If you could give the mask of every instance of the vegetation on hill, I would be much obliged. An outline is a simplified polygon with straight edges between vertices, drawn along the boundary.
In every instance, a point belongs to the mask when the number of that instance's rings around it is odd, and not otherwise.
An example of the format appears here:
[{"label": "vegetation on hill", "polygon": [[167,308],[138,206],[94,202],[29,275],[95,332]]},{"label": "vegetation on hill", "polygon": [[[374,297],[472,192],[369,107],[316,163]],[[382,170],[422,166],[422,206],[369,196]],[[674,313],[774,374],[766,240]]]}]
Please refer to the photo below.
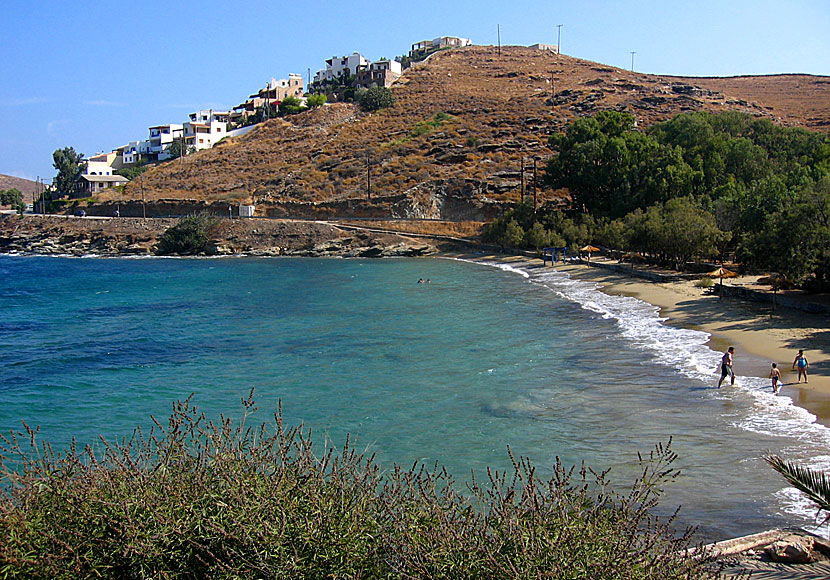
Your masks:
[{"label": "vegetation on hill", "polygon": [[557,463],[548,482],[541,479],[528,459],[513,457],[513,473],[489,472],[487,481],[471,483],[466,493],[445,469],[420,466],[382,471],[372,458],[357,452],[347,438],[342,451],[318,448],[303,427],[284,427],[279,411],[272,426],[247,424],[256,408],[249,396],[243,419],[237,424],[226,418],[212,423],[187,401],[175,404],[170,419],[119,443],[102,441],[99,449],[70,450],[59,454],[38,447],[34,431],[19,433],[0,447],[3,471],[0,504],[0,573],[5,578],[425,578],[595,578],[690,579],[715,577],[704,557],[688,555],[689,533],[673,538],[669,521],[660,522],[651,515],[664,485],[677,475],[670,445],[657,447],[642,463],[642,475],[626,494],[612,492],[605,474],[569,469]]},{"label": "vegetation on hill", "polygon": [[549,204],[536,211],[518,208],[490,225],[489,238],[505,245],[539,247],[540,243],[580,246],[591,242],[615,249],[638,251],[661,262],[681,265],[693,258],[722,259],[727,252],[733,253],[747,268],[772,270],[782,273],[790,282],[818,289],[830,289],[830,137],[801,129],[776,126],[770,121],[735,112],[682,114],[645,132],[635,129],[634,118],[623,112],[600,112],[596,116],[575,120],[564,133],[551,136],[550,145],[557,153],[548,161],[546,179],[552,186],[568,189],[572,203],[563,210]]}]

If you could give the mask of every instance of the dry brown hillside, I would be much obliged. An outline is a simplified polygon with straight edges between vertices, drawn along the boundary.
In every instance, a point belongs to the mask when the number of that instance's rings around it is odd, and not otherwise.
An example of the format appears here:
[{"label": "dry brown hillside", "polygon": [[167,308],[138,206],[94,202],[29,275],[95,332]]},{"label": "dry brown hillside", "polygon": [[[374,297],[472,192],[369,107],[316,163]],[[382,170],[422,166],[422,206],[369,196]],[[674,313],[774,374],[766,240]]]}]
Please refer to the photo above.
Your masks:
[{"label": "dry brown hillside", "polygon": [[24,194],[24,200],[27,202],[31,201],[31,196],[38,191],[39,184],[33,181],[3,174],[0,174],[0,190],[5,190],[14,188]]},{"label": "dry brown hillside", "polygon": [[[487,219],[500,202],[517,200],[521,194],[521,165],[524,158],[529,184],[535,158],[540,183],[550,134],[563,130],[572,119],[602,110],[624,110],[633,114],[642,128],[685,111],[737,110],[768,117],[780,123],[830,132],[830,78],[801,75],[723,78],[684,78],[641,74],[531,48],[477,46],[438,53],[407,71],[393,89],[398,102],[394,107],[374,113],[362,113],[353,104],[337,103],[294,116],[269,121],[242,137],[228,140],[211,149],[156,167],[126,187],[123,199],[180,200],[257,204],[257,213],[268,215],[360,215],[462,219]],[[556,197],[557,192],[538,189],[539,200]],[[367,159],[371,166],[371,202],[367,190]]]}]

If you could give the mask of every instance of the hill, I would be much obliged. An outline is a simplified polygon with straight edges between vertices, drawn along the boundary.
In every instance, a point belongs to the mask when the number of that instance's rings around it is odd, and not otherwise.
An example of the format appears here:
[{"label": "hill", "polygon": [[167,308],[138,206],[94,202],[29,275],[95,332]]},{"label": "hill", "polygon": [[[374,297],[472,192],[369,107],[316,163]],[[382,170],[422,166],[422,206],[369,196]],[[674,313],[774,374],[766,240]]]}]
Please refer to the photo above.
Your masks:
[{"label": "hill", "polygon": [[629,111],[642,128],[684,112],[736,110],[770,118],[778,123],[830,133],[830,78],[802,75],[720,78],[691,78],[641,74],[532,48],[476,46],[438,53],[407,71],[393,88],[398,103],[389,109],[367,114],[350,103],[336,103],[297,115],[268,121],[242,137],[225,141],[213,148],[154,168],[127,186],[123,194],[107,193],[100,211],[110,212],[114,203],[143,199],[167,207],[255,203],[259,215],[320,217],[333,216],[379,216],[485,220],[497,214],[503,204],[521,198],[523,177],[528,195],[533,194],[533,163],[536,159],[537,201],[559,198],[563,192],[541,189],[541,174],[548,155],[547,136],[563,130],[573,119],[603,110]]},{"label": "hill", "polygon": [[0,190],[5,190],[14,188],[20,191],[24,196],[24,201],[29,202],[33,194],[37,193],[39,185],[36,182],[25,179],[2,174],[0,174]]}]

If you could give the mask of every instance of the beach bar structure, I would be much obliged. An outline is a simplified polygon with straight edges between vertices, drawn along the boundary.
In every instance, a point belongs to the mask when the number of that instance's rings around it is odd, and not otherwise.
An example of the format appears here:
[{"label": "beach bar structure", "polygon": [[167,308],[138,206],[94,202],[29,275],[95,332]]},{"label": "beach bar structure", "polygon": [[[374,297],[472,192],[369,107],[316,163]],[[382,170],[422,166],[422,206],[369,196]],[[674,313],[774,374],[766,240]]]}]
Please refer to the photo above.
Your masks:
[{"label": "beach bar structure", "polygon": [[543,248],[542,251],[543,265],[545,265],[547,260],[550,259],[552,265],[558,261],[558,256],[561,251],[563,263],[567,258],[566,253],[567,247],[549,247],[547,248]]}]

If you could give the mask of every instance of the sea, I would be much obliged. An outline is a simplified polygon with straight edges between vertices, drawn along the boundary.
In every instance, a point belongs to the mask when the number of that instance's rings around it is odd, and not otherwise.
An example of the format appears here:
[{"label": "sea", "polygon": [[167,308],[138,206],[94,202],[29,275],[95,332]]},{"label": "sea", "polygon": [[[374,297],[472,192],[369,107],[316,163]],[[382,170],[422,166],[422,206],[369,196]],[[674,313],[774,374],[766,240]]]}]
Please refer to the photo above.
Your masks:
[{"label": "sea", "polygon": [[701,540],[717,540],[789,525],[802,526],[827,536],[827,527],[817,527],[816,509],[765,463],[762,456],[772,452],[816,469],[830,469],[830,430],[785,395],[773,396],[767,378],[739,376],[736,386],[715,389],[720,352],[711,350],[707,333],[669,326],[654,306],[634,298],[604,294],[592,283],[573,278],[555,268],[461,259],[145,258],[2,256],[0,265],[0,434],[39,426],[38,438],[58,450],[106,439],[117,440],[170,415],[173,403],[188,398],[211,418],[243,416],[242,400],[253,390],[260,420],[269,422],[281,403],[284,423],[310,428],[315,442],[342,448],[348,435],[385,470],[419,463],[445,466],[459,482],[485,478],[487,469],[510,470],[510,452],[530,459],[544,478],[559,457],[564,464],[607,470],[614,489],[624,490],[639,475],[638,457],[671,440],[680,476],[666,487],[657,512],[668,515],[680,506],[677,527],[696,526]]}]

